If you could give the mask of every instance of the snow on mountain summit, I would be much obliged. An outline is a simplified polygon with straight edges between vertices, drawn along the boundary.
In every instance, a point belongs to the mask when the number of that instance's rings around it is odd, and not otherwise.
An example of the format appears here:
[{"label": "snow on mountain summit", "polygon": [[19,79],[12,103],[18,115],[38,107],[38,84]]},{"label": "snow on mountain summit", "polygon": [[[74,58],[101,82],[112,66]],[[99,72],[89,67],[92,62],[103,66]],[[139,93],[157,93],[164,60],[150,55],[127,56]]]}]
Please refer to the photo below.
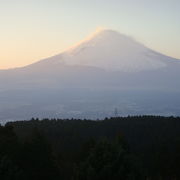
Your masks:
[{"label": "snow on mountain summit", "polygon": [[165,68],[169,63],[174,62],[171,58],[156,52],[146,47],[132,38],[115,31],[111,30],[103,30],[93,34],[93,35],[80,42],[79,44],[56,56],[47,59],[43,62],[47,62],[55,64],[75,65],[82,66],[87,66],[96,67],[111,71],[134,72],[144,71],[149,70],[156,70],[161,68]]},{"label": "snow on mountain summit", "polygon": [[129,37],[112,30],[104,30],[96,34],[89,39],[84,41],[79,45],[69,50],[64,53],[64,62],[69,65],[74,65],[93,66],[106,69],[107,70],[111,70],[130,71],[138,71],[145,70],[158,69],[164,67],[166,67],[166,63],[162,61],[162,57],[158,55],[144,46],[137,42],[133,39]]}]

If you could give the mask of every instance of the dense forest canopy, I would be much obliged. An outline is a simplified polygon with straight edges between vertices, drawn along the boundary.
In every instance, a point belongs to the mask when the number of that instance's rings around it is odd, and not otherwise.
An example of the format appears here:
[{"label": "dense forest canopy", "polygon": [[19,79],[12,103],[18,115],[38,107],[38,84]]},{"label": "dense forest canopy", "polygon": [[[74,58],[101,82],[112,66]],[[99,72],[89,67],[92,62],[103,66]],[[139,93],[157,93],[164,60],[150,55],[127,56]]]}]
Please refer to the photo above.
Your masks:
[{"label": "dense forest canopy", "polygon": [[107,118],[101,121],[97,121],[73,119],[42,119],[44,120],[34,119],[27,121],[8,122],[5,126],[0,126],[0,180],[24,179],[31,180],[47,179],[76,180],[112,180],[120,179],[124,180],[159,179],[180,179],[180,117],[137,116],[135,117],[125,117]]}]

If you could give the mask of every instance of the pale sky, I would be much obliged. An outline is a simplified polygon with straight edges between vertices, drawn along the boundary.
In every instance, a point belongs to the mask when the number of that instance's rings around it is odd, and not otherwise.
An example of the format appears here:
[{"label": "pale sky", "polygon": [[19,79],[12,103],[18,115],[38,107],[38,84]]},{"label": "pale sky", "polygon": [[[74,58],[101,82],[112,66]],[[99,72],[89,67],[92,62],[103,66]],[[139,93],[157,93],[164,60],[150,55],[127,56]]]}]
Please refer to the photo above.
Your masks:
[{"label": "pale sky", "polygon": [[120,32],[133,37],[144,44],[148,47],[164,54],[170,56],[180,59],[180,0],[0,0],[0,69],[2,69],[23,66],[39,60],[59,53],[86,37],[100,27],[116,30]]}]

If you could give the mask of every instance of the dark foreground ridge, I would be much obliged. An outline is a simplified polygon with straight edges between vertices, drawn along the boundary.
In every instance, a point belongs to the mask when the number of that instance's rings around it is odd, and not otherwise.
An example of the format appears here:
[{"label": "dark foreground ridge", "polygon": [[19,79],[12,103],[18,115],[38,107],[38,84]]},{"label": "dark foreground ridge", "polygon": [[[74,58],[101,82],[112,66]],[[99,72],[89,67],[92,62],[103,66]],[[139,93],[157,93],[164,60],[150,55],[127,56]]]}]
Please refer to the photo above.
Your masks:
[{"label": "dark foreground ridge", "polygon": [[5,125],[0,127],[0,180],[13,180],[15,179],[24,180],[54,180],[58,179],[65,180],[142,180],[150,179],[155,180],[163,179],[167,180],[180,179],[180,117],[137,116],[135,117],[127,117],[107,118],[102,121],[81,120],[75,119],[70,120],[52,119],[46,119],[42,120],[34,119],[27,121],[10,122]]}]

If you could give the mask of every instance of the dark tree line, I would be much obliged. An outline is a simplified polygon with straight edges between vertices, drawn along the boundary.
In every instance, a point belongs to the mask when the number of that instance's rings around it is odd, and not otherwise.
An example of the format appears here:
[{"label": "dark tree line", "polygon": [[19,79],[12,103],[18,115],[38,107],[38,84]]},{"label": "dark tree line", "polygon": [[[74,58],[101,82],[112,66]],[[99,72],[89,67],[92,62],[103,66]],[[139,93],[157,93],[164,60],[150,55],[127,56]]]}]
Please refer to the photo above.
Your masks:
[{"label": "dark tree line", "polygon": [[121,180],[147,180],[145,179],[154,180],[158,179],[169,180],[180,179],[180,118],[171,117],[149,116],[139,116],[135,117],[122,117],[106,119],[102,121],[78,120],[45,119],[43,120],[33,119],[29,121],[9,122],[4,127],[0,125],[0,180],[12,180],[16,179],[21,180],[44,180],[49,179],[54,180],[58,179],[65,180]]}]

